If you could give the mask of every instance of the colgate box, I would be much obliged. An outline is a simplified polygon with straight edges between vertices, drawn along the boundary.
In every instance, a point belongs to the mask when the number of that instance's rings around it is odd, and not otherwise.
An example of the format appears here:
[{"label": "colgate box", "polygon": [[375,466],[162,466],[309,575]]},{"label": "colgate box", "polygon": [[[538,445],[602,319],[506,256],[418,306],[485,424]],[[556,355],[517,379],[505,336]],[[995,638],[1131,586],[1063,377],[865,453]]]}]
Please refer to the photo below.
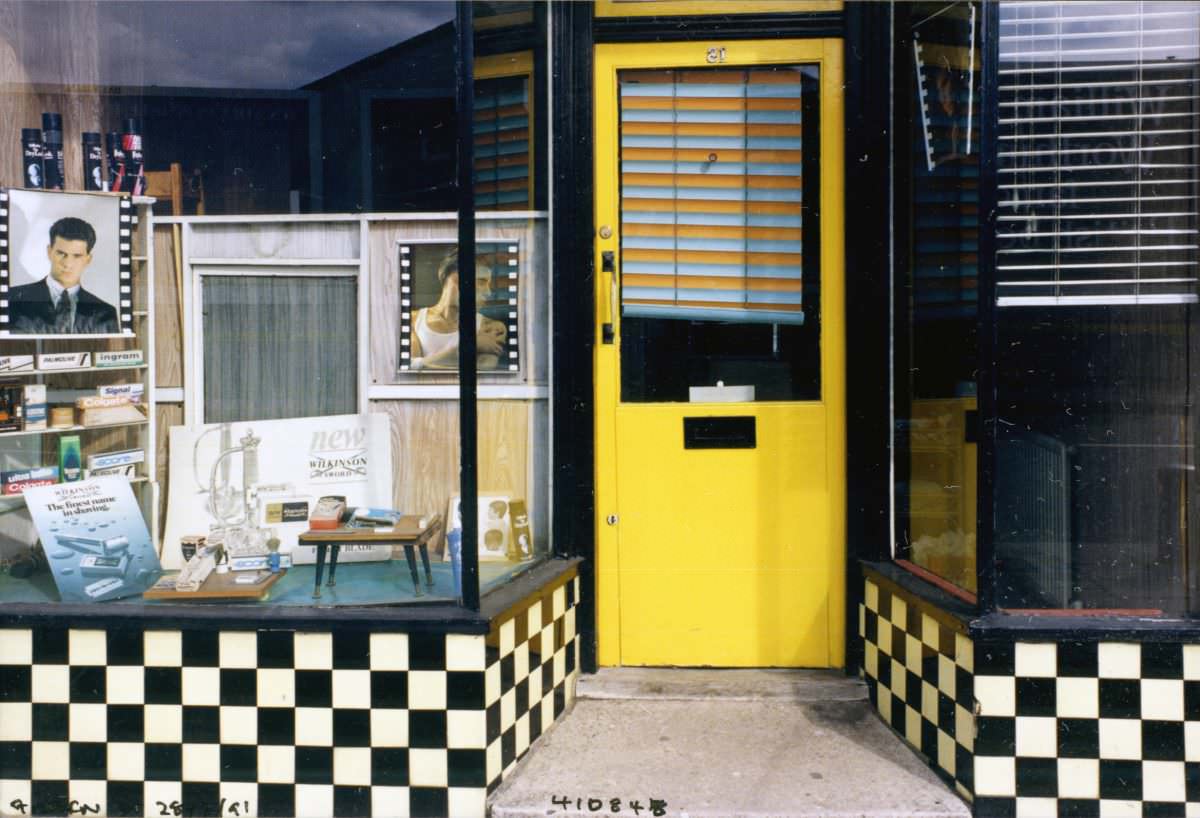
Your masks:
[{"label": "colgate box", "polygon": [[55,465],[29,469],[0,472],[0,492],[4,495],[15,495],[22,494],[26,488],[37,486],[53,485],[59,482],[59,467]]}]

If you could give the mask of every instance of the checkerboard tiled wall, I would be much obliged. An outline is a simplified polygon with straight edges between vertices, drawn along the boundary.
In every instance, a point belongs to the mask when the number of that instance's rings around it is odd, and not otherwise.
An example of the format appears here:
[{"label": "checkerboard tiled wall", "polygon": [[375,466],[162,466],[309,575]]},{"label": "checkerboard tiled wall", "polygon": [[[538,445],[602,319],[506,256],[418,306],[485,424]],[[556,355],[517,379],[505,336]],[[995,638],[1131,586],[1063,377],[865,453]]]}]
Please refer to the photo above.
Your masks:
[{"label": "checkerboard tiled wall", "polygon": [[490,635],[372,632],[336,629],[330,632],[107,629],[0,626],[0,815],[65,815],[86,805],[103,815],[280,816],[484,816],[487,795],[572,699],[579,668],[574,606],[580,591],[574,577],[513,609],[493,624]]},{"label": "checkerboard tiled wall", "polygon": [[973,790],[973,752],[974,731],[972,675],[973,648],[963,626],[915,597],[866,579],[864,603],[860,605],[860,635],[864,640],[864,674],[871,702],[885,721],[932,764],[965,797],[970,798]]}]

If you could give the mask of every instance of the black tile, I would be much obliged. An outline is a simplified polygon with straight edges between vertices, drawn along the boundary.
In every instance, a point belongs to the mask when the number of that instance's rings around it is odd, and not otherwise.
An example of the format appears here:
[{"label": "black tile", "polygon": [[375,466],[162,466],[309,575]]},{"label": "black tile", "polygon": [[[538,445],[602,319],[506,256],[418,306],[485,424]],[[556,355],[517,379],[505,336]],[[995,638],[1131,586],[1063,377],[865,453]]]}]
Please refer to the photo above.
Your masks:
[{"label": "black tile", "polygon": [[529,718],[530,740],[531,743],[542,734],[542,708],[538,702],[529,712]]},{"label": "black tile", "polygon": [[962,668],[955,666],[955,701],[969,711],[973,711],[974,706],[973,685],[974,674]]},{"label": "black tile", "polygon": [[106,744],[102,742],[71,742],[69,746],[69,762],[70,776],[72,780],[105,780],[107,772],[107,759]]},{"label": "black tile", "polygon": [[573,638],[570,643],[566,646],[565,655],[565,672],[568,676],[573,673],[576,667],[576,648],[575,641]]},{"label": "black tile", "polygon": [[27,780],[32,778],[31,770],[32,742],[28,741],[0,741],[0,779],[17,780]]},{"label": "black tile", "polygon": [[371,792],[370,787],[349,786],[334,786],[334,795],[333,814],[334,818],[360,818],[371,815]]},{"label": "black tile", "polygon": [[976,797],[974,803],[974,818],[1012,818],[1016,813],[1016,799],[999,797]]},{"label": "black tile", "polygon": [[364,631],[360,632],[334,631],[334,670],[365,670],[371,667],[371,634]]},{"label": "black tile", "polygon": [[550,691],[555,687],[552,661],[547,661],[542,667],[542,679],[541,688],[543,692]]},{"label": "black tile", "polygon": [[182,700],[181,667],[145,667],[144,672],[144,700],[146,704],[180,704]]},{"label": "black tile", "polygon": [[1200,762],[1185,762],[1186,799],[1190,802],[1195,802],[1200,801]]},{"label": "black tile", "polygon": [[213,706],[190,706],[184,705],[182,709],[182,738],[184,743],[218,743],[220,726],[219,707]]},{"label": "black tile", "polygon": [[415,818],[442,818],[449,815],[448,800],[448,789],[439,787],[412,787],[409,792],[411,816]]},{"label": "black tile", "polygon": [[333,714],[333,746],[360,747],[370,747],[370,711],[366,709],[334,709]]},{"label": "black tile", "polygon": [[69,706],[65,704],[41,703],[33,703],[32,708],[32,739],[39,741],[67,741],[69,736]]},{"label": "black tile", "polygon": [[959,743],[955,743],[955,778],[969,791],[974,791],[974,754]]},{"label": "black tile", "polygon": [[498,701],[487,707],[486,712],[486,733],[487,743],[490,744],[500,737],[500,705]]},{"label": "black tile", "polygon": [[28,665],[6,665],[0,664],[0,702],[19,702],[26,703],[32,701],[31,673],[33,669]]},{"label": "black tile", "polygon": [[295,741],[295,712],[293,708],[285,707],[262,707],[257,709],[257,740],[260,745],[292,745]]},{"label": "black tile", "polygon": [[445,634],[436,633],[411,633],[408,638],[409,660],[409,668],[413,670],[446,670]]},{"label": "black tile", "polygon": [[528,678],[516,685],[515,692],[515,712],[518,718],[529,710],[529,687]]},{"label": "black tile", "polygon": [[147,781],[179,781],[182,777],[182,744],[161,744],[149,743],[144,746],[144,765],[145,777]]},{"label": "black tile", "polygon": [[519,646],[529,641],[528,620],[527,613],[523,612],[514,617],[514,645]]},{"label": "black tile", "polygon": [[372,771],[371,782],[373,786],[396,786],[407,787],[409,783],[409,761],[407,748],[388,748],[376,747],[371,749],[371,767]]},{"label": "black tile", "polygon": [[904,627],[907,632],[920,640],[922,633],[922,613],[918,605],[910,598],[907,601]]},{"label": "black tile", "polygon": [[1057,761],[1053,758],[1038,758],[1016,757],[1016,793],[1018,797],[1057,797]]},{"label": "black tile", "polygon": [[486,787],[486,751],[475,749],[449,749],[448,754],[448,786],[453,787]]},{"label": "black tile", "polygon": [[187,666],[206,667],[219,667],[219,631],[214,629],[201,631],[193,630],[186,630],[182,631],[181,643],[184,662]]},{"label": "black tile", "polygon": [[255,814],[260,818],[290,818],[296,815],[295,798],[295,786],[288,784],[269,784],[259,783],[258,788],[258,801],[255,807]]},{"label": "black tile", "polygon": [[921,745],[919,749],[923,753],[936,763],[937,756],[937,728],[935,724],[921,717],[920,724],[920,737]]},{"label": "black tile", "polygon": [[559,685],[554,688],[553,699],[553,712],[555,721],[565,712],[565,685]]},{"label": "black tile", "polygon": [[423,711],[415,710],[409,712],[409,746],[416,748],[445,748],[447,744],[447,722],[446,711]]},{"label": "black tile", "polygon": [[107,705],[107,742],[142,742],[144,738],[144,707],[140,705]]},{"label": "black tile", "polygon": [[1057,714],[1056,701],[1056,680],[1052,678],[1035,678],[1017,677],[1016,682],[1016,712],[1018,716],[1038,716],[1053,717]]},{"label": "black tile", "polygon": [[892,603],[892,597],[891,592],[879,587],[878,594],[878,611],[881,621],[886,621],[890,620]]},{"label": "black tile", "polygon": [[319,747],[297,746],[295,753],[295,767],[296,783],[301,784],[331,784],[333,777],[333,754],[332,747]]},{"label": "black tile", "polygon": [[1141,806],[1143,818],[1177,818],[1182,815],[1186,815],[1186,804],[1183,802],[1160,802],[1144,801]]},{"label": "black tile", "polygon": [[1098,676],[1098,657],[1097,642],[1062,642],[1057,645],[1057,675],[1061,677],[1086,677],[1093,678]]},{"label": "black tile", "polygon": [[1059,799],[1057,803],[1059,818],[1097,818],[1100,814],[1100,799]]},{"label": "black tile", "polygon": [[1142,725],[1142,758],[1146,760],[1169,761],[1185,761],[1184,723],[1180,721],[1143,720]]},{"label": "black tile", "polygon": [[[498,644],[493,644],[487,643],[485,646],[485,667],[489,667],[494,664],[498,663],[500,659]],[[531,667],[535,666],[539,663],[533,659],[535,654],[534,649],[536,643],[531,643],[530,649],[531,655]],[[498,641],[498,635],[493,633],[486,637],[490,640],[494,638]]]},{"label": "black tile", "polygon": [[891,725],[896,731],[902,735],[906,735],[907,712],[909,708],[907,708],[902,700],[893,695],[891,706]]},{"label": "black tile", "polygon": [[224,706],[247,706],[252,707],[257,705],[257,672],[253,669],[239,669],[221,668],[220,673],[220,704]]},{"label": "black tile", "polygon": [[503,732],[501,739],[501,769],[506,769],[516,758],[515,727],[512,727]]},{"label": "black tile", "polygon": [[561,618],[554,621],[553,629],[554,639],[554,650],[556,651],[562,648],[565,644],[565,621]]},{"label": "black tile", "polygon": [[921,655],[920,663],[921,667],[921,675],[924,680],[929,682],[936,687],[939,673],[938,668],[938,653],[932,648],[922,643],[920,647]]},{"label": "black tile", "polygon": [[878,646],[878,615],[870,610],[866,610],[864,620],[864,637],[865,641]]},{"label": "black tile", "polygon": [[1140,703],[1140,682],[1136,680],[1114,679],[1102,679],[1098,681],[1099,689],[1099,716],[1105,718],[1139,718],[1141,714]]},{"label": "black tile", "polygon": [[1188,680],[1184,682],[1184,716],[1187,721],[1200,721],[1200,681]]},{"label": "black tile", "polygon": [[296,670],[294,684],[297,707],[332,707],[332,672],[327,670]]},{"label": "black tile", "polygon": [[143,815],[145,804],[143,783],[139,781],[108,781],[106,789],[106,798],[105,805],[107,815],[114,818],[118,816],[122,818]]},{"label": "black tile", "polygon": [[71,666],[69,676],[70,698],[71,703],[104,703],[106,699],[106,668],[102,666]]},{"label": "black tile", "polygon": [[976,642],[974,648],[974,670],[976,675],[1015,676],[1015,644],[1010,642],[996,643]]},{"label": "black tile", "polygon": [[905,633],[899,626],[891,625],[891,655],[896,661],[902,665],[906,664],[907,660],[907,641]]},{"label": "black tile", "polygon": [[922,681],[921,677],[906,670],[905,689],[905,699],[907,704],[915,710],[920,711],[923,703]]},{"label": "black tile", "polygon": [[575,584],[573,579],[567,581],[565,584],[566,602],[566,607],[568,610],[575,605]]},{"label": "black tile", "polygon": [[1064,718],[1058,719],[1057,728],[1057,756],[1065,758],[1099,758],[1099,721],[1095,719],[1075,719]]},{"label": "black tile", "polygon": [[977,733],[974,745],[976,755],[983,756],[1015,756],[1015,718],[1009,717],[998,717],[980,716],[976,718]]},{"label": "black tile", "polygon": [[956,718],[955,701],[945,694],[938,692],[937,697],[938,706],[937,725],[942,731],[953,737],[956,732]]},{"label": "black tile", "polygon": [[878,680],[881,687],[885,688],[890,690],[892,678],[892,662],[890,658],[887,654],[880,653],[878,656],[877,665]]},{"label": "black tile", "polygon": [[407,698],[408,674],[404,671],[370,671],[371,697],[371,708],[402,709],[407,708]]},{"label": "black tile", "polygon": [[33,632],[32,647],[32,659],[34,664],[69,664],[69,640],[67,628],[35,628]]},{"label": "black tile", "polygon": [[515,655],[511,653],[500,660],[500,692],[502,694],[512,689],[515,683]]},{"label": "black tile", "polygon": [[144,632],[140,630],[112,629],[106,631],[106,650],[107,666],[135,666],[144,664]]},{"label": "black tile", "polygon": [[222,745],[220,749],[220,776],[222,782],[257,782],[257,747],[253,745]]},{"label": "black tile", "polygon": [[30,813],[35,816],[63,816],[69,814],[68,782],[58,781],[34,780],[31,784]]},{"label": "black tile", "polygon": [[289,631],[259,631],[257,635],[257,668],[279,668],[288,669],[294,667],[294,634]]},{"label": "black tile", "polygon": [[191,816],[191,818],[199,818],[217,814],[220,806],[220,785],[216,783],[182,782],[180,801],[184,809],[184,816]]},{"label": "black tile", "polygon": [[1140,761],[1125,761],[1100,759],[1100,798],[1105,799],[1129,800],[1142,801],[1142,766]]},{"label": "black tile", "polygon": [[957,644],[955,631],[940,623],[938,623],[938,652],[952,661],[956,660],[957,652]]},{"label": "black tile", "polygon": [[449,671],[447,675],[447,709],[482,709],[485,701],[485,673],[481,671]]},{"label": "black tile", "polygon": [[1183,679],[1183,644],[1177,643],[1141,643],[1141,678],[1178,679]]}]

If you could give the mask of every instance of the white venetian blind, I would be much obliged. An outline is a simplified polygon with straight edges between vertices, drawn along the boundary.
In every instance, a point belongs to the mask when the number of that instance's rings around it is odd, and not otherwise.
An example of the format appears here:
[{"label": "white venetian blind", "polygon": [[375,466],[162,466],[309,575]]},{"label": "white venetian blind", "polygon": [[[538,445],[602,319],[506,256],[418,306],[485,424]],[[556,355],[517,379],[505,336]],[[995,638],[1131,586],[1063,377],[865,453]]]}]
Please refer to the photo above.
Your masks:
[{"label": "white venetian blind", "polygon": [[999,113],[997,263],[997,306],[1195,303],[1197,299],[1197,175],[1200,128],[1198,75],[1200,2],[1003,2],[1000,6]]}]

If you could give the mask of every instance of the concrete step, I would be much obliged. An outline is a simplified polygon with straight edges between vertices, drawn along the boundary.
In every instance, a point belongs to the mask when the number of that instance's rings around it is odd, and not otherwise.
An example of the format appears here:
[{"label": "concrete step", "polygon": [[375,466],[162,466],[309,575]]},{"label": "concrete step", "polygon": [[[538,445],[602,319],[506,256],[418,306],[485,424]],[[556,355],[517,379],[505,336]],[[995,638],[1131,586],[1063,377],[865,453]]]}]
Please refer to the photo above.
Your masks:
[{"label": "concrete step", "polygon": [[968,818],[971,810],[874,713],[859,681],[824,671],[735,671],[620,668],[581,677],[575,706],[542,738],[488,802],[491,818],[534,818],[586,816],[635,816],[632,801],[641,803],[640,818],[650,815],[650,800],[666,802],[665,815],[695,818]]}]

